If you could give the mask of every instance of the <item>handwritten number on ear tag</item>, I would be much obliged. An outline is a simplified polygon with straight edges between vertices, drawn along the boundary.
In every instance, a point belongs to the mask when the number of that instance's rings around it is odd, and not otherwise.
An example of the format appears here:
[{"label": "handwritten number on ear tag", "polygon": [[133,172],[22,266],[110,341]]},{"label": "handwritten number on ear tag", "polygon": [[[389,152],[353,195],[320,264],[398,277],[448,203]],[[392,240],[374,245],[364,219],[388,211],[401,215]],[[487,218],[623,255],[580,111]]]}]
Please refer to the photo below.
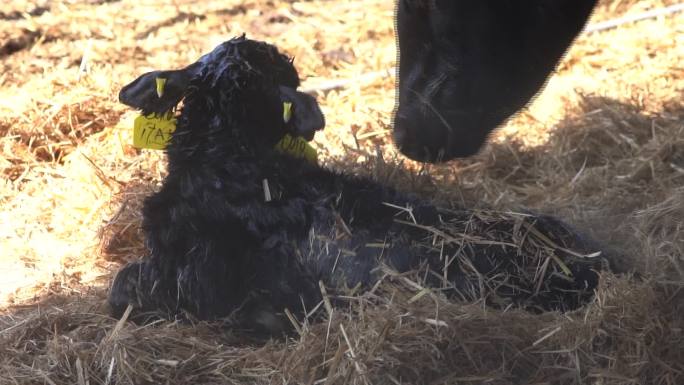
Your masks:
[{"label": "handwritten number on ear tag", "polygon": [[176,120],[171,112],[160,116],[155,114],[145,116],[140,114],[134,121],[134,147],[139,148],[162,150],[166,148],[176,127]]},{"label": "handwritten number on ear tag", "polygon": [[302,137],[294,137],[288,134],[286,134],[275,146],[275,150],[287,154],[296,158],[303,158],[313,164],[317,164],[317,150],[313,147]]}]

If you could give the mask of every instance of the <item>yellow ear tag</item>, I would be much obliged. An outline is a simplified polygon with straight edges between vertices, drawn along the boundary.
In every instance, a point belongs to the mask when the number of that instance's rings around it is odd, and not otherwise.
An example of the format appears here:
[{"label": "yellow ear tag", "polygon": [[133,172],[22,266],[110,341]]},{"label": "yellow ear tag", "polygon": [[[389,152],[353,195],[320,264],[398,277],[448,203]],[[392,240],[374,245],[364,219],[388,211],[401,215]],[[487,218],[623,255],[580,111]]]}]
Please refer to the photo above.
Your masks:
[{"label": "yellow ear tag", "polygon": [[283,105],[283,119],[284,123],[288,123],[290,120],[292,116],[292,103],[290,102],[284,102]]},{"label": "yellow ear tag", "polygon": [[292,156],[296,158],[303,158],[313,164],[317,164],[317,150],[313,147],[302,137],[294,137],[288,134],[287,134],[274,146],[275,150]]},{"label": "yellow ear tag", "polygon": [[155,79],[156,85],[156,90],[158,97],[158,98],[162,98],[162,97],[164,93],[165,86],[167,79],[165,78],[157,78]]},{"label": "yellow ear tag", "polygon": [[134,147],[161,150],[166,148],[171,138],[171,134],[176,130],[176,120],[172,112],[170,112],[162,115],[152,114],[146,116],[142,115],[138,116],[134,121],[134,139],[133,143]]}]

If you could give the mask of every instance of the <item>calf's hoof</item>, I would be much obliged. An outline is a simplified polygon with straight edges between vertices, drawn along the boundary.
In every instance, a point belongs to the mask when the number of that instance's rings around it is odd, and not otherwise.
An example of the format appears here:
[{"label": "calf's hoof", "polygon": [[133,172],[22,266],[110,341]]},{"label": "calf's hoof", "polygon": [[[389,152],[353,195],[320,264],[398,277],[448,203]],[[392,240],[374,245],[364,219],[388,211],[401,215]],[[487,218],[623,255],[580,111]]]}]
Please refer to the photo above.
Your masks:
[{"label": "calf's hoof", "polygon": [[145,316],[144,313],[155,310],[154,300],[152,300],[157,282],[151,267],[148,263],[139,261],[130,263],[123,267],[116,275],[112,284],[108,299],[111,315],[116,318],[121,318],[130,304],[132,311],[129,318],[135,321],[143,321],[150,318],[150,315]]}]

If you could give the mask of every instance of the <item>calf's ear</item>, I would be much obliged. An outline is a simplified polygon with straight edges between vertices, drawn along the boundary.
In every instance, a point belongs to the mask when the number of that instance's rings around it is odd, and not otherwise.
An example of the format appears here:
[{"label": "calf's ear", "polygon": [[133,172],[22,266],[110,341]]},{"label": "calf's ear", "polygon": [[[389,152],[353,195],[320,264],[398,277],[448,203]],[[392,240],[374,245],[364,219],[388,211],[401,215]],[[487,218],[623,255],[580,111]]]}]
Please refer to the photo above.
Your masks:
[{"label": "calf's ear", "polygon": [[292,88],[280,86],[281,101],[283,102],[283,117],[287,127],[294,135],[303,137],[307,140],[312,140],[316,131],[321,130],[325,127],[325,118],[315,98],[305,93],[299,92]]},{"label": "calf's ear", "polygon": [[154,71],[143,74],[135,80],[122,88],[119,94],[119,100],[124,104],[141,110],[145,114],[156,113],[160,114],[168,112],[176,106],[187,94],[189,90],[190,81],[196,74],[199,69],[197,65],[192,65],[180,70],[158,71]]}]

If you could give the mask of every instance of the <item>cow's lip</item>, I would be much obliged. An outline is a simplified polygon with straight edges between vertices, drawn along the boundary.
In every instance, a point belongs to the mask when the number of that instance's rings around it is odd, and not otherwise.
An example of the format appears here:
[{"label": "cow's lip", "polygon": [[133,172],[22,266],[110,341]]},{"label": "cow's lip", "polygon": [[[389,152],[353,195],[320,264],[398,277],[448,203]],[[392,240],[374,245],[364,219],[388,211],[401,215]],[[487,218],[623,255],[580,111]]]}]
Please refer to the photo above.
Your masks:
[{"label": "cow's lip", "polygon": [[[407,114],[400,112],[395,115],[393,131],[393,138],[396,146],[401,153],[412,160],[431,163],[443,163],[454,159],[468,157],[477,154],[486,141],[487,133],[477,129],[481,121],[474,122],[470,119],[458,119],[452,116],[443,117],[439,116],[425,116],[416,124],[414,120],[406,118]],[[449,119],[449,130],[444,125],[444,118]]]}]

